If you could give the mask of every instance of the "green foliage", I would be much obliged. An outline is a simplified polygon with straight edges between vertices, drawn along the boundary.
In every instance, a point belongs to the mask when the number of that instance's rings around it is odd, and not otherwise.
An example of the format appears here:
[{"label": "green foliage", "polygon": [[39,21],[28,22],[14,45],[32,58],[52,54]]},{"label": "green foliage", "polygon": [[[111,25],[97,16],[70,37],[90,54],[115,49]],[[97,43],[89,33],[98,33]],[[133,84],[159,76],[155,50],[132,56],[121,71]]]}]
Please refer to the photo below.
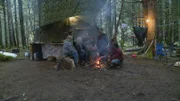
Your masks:
[{"label": "green foliage", "polygon": [[6,56],[2,54],[0,54],[0,62],[4,62],[13,60],[14,58],[10,56]]}]

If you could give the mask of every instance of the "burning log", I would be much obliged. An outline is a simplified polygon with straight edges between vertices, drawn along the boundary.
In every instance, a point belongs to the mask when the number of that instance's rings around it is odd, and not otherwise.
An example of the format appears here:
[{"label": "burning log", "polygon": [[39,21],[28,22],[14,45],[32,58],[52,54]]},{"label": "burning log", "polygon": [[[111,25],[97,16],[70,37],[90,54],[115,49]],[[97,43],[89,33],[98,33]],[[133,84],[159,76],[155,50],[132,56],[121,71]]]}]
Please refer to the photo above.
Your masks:
[{"label": "burning log", "polygon": [[96,60],[92,61],[91,62],[88,66],[84,66],[87,67],[93,66],[92,67],[92,68],[97,69],[104,69],[106,67],[106,63],[104,63],[103,64],[102,59],[106,57],[104,56],[100,56],[102,57],[99,56]]}]

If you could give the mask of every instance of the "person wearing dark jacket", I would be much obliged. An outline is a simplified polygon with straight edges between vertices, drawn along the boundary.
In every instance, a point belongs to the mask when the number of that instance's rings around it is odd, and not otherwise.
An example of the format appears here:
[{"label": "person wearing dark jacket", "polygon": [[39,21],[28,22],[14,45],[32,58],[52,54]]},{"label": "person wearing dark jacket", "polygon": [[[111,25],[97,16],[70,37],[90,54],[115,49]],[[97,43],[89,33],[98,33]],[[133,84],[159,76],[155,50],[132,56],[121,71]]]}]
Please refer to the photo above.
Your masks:
[{"label": "person wearing dark jacket", "polygon": [[124,55],[122,51],[119,47],[117,43],[116,44],[115,42],[114,47],[111,48],[114,48],[110,50],[112,50],[112,54],[110,55],[109,59],[112,65],[119,65],[123,62],[124,58]]},{"label": "person wearing dark jacket", "polygon": [[80,37],[78,37],[76,41],[76,43],[75,47],[79,55],[79,59],[81,63],[86,63],[87,61],[87,55],[85,46],[83,45],[82,38]]},{"label": "person wearing dark jacket", "polygon": [[73,45],[72,41],[73,39],[74,38],[70,35],[69,34],[63,44],[63,55],[64,57],[68,56],[73,57],[75,64],[76,66],[78,64],[79,58],[77,51]]},{"label": "person wearing dark jacket", "polygon": [[108,39],[107,35],[103,33],[103,29],[101,27],[99,30],[99,34],[97,38],[97,45],[98,51],[100,56],[104,56],[108,54]]}]

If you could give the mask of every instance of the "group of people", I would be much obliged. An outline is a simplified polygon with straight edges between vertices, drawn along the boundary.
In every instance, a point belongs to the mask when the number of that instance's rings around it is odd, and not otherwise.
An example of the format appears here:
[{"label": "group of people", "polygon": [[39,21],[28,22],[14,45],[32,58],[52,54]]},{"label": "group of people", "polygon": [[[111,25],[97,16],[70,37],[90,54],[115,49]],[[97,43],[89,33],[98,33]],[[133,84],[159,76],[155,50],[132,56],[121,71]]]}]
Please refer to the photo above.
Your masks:
[{"label": "group of people", "polygon": [[69,34],[64,42],[63,47],[63,55],[66,56],[70,57],[73,59],[76,66],[80,64],[85,64],[92,60],[95,61],[97,57],[104,57],[103,60],[104,61],[108,62],[108,61],[112,64],[120,65],[123,61],[124,58],[123,53],[119,47],[117,43],[117,42],[112,39],[109,42],[107,35],[103,33],[103,29],[98,29],[99,36],[98,34],[97,38],[93,37],[90,37],[88,34],[88,32],[84,32],[84,36],[77,37],[74,43],[73,40],[73,35]]}]

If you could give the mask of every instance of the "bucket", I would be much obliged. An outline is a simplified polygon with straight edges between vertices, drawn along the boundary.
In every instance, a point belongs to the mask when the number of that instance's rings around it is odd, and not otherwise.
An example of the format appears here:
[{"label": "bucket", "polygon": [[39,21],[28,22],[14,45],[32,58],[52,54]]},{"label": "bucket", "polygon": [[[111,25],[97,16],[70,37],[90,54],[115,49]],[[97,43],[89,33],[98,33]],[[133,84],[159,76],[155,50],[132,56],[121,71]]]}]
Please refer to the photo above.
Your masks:
[{"label": "bucket", "polygon": [[136,54],[132,54],[132,58],[136,58],[138,56]]}]

